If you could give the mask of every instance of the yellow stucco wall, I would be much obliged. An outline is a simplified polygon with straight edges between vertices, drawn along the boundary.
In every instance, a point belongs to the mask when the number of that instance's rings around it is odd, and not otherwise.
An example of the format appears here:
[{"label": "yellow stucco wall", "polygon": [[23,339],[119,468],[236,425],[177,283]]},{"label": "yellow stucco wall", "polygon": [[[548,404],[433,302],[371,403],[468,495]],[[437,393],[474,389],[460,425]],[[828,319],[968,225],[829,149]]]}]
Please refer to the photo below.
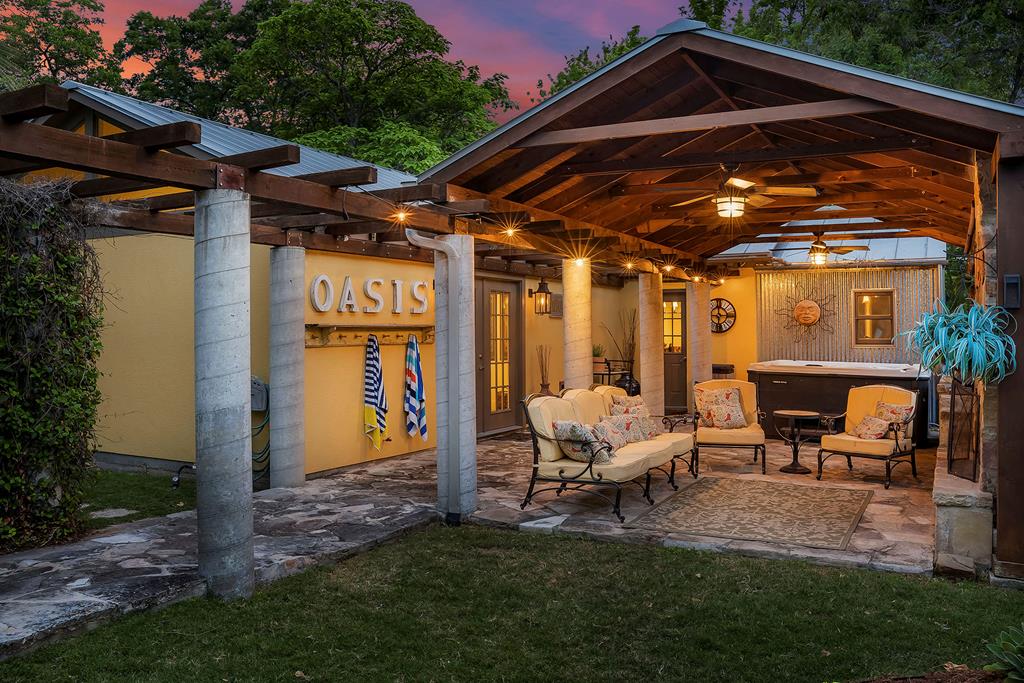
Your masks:
[{"label": "yellow stucco wall", "polygon": [[725,332],[712,335],[712,363],[734,364],[737,379],[746,379],[748,366],[757,361],[757,315],[755,285],[756,280],[753,269],[742,269],[739,277],[729,278],[721,285],[714,287],[711,294],[712,298],[723,298],[729,300],[737,310],[736,321],[732,328]]},{"label": "yellow stucco wall", "polygon": [[[195,461],[194,419],[193,290],[194,255],[192,238],[158,235],[137,235],[94,240],[107,293],[99,385],[103,398],[97,430],[97,450],[183,461]],[[254,244],[251,249],[252,318],[252,371],[266,381],[268,375],[269,247]]]}]

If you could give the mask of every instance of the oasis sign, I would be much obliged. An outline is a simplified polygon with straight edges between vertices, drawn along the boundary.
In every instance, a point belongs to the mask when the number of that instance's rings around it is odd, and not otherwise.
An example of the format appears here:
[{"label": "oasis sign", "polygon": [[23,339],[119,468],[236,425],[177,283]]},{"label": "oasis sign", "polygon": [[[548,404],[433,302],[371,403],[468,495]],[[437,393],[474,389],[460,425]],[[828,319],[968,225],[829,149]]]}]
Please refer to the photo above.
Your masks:
[{"label": "oasis sign", "polygon": [[386,300],[390,303],[391,313],[398,314],[404,313],[407,305],[410,314],[426,314],[428,307],[427,282],[418,280],[407,283],[403,280],[393,279],[388,282],[382,278],[367,278],[361,284],[359,296],[351,276],[345,276],[340,289],[336,292],[334,284],[328,275],[320,274],[312,279],[309,289],[309,298],[313,309],[319,312],[332,311],[374,314],[383,312]]}]

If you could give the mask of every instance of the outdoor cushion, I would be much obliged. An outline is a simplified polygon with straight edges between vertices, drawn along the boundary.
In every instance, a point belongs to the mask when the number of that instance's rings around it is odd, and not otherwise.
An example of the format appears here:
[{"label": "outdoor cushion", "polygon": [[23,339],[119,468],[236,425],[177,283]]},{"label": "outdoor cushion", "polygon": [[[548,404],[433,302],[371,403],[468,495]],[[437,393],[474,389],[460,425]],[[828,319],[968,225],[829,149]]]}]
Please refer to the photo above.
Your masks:
[{"label": "outdoor cushion", "polygon": [[696,444],[712,444],[745,446],[762,445],[766,441],[763,429],[755,423],[739,429],[722,429],[711,427],[698,427],[696,434]]},{"label": "outdoor cushion", "polygon": [[[915,402],[915,395],[912,391],[889,385],[868,385],[849,389],[846,413],[846,425],[858,426],[865,416],[876,414],[876,409],[879,402],[901,405],[913,406]],[[907,428],[906,437],[912,437],[912,422]]]},{"label": "outdoor cushion", "polygon": [[606,385],[594,385],[591,390],[601,396],[605,403],[604,415],[611,415],[611,408],[615,396],[627,396],[627,392],[623,388]]},{"label": "outdoor cushion", "polygon": [[857,425],[848,433],[860,439],[867,439],[871,440],[884,438],[889,431],[889,422],[879,417],[868,415]]},{"label": "outdoor cushion", "polygon": [[568,389],[562,392],[562,397],[571,403],[575,412],[576,420],[582,423],[592,425],[600,421],[601,417],[608,414],[606,410],[604,401],[600,395],[593,391],[581,389]]},{"label": "outdoor cushion", "polygon": [[757,423],[757,392],[756,385],[750,382],[732,379],[713,379],[694,385],[695,399],[697,390],[710,390],[726,388],[737,388],[740,393],[741,404],[746,421],[749,426]]},{"label": "outdoor cushion", "polygon": [[692,433],[678,433],[667,432],[658,435],[655,440],[661,442],[670,444],[670,451],[673,456],[683,455],[691,450],[694,444],[694,439]]},{"label": "outdoor cushion", "polygon": [[896,443],[893,439],[862,439],[846,433],[831,435],[822,435],[821,440],[821,448],[826,451],[841,452],[870,455],[886,456],[890,455],[895,451]]},{"label": "outdoor cushion", "polygon": [[613,406],[636,407],[641,407],[645,405],[642,396],[629,396],[624,393],[622,394],[611,394],[611,397]]},{"label": "outdoor cushion", "polygon": [[617,458],[620,452],[624,456],[628,456],[636,454],[642,454],[646,459],[648,468],[661,466],[667,463],[672,459],[673,455],[671,447],[665,442],[656,440],[650,440],[628,444],[621,449],[616,454]]},{"label": "outdoor cushion", "polygon": [[555,396],[540,396],[532,399],[526,406],[530,421],[537,433],[538,439],[539,458],[543,461],[555,461],[565,458],[558,444],[554,440],[553,422],[560,420],[576,420],[575,412],[571,402]]},{"label": "outdoor cushion", "polygon": [[589,462],[591,457],[595,456],[593,461],[602,463],[609,461],[611,456],[607,449],[598,448],[602,444],[591,427],[575,421],[555,421],[553,425],[555,437],[564,455],[572,459],[583,462]]},{"label": "outdoor cushion", "polygon": [[[594,465],[584,476],[580,477],[581,481],[601,480],[619,482],[628,481],[646,473],[649,468],[648,461],[649,453],[642,449],[633,452],[619,453],[607,464]],[[555,461],[546,461],[538,463],[538,476],[555,478],[568,477],[575,477],[582,474],[586,467],[583,463],[567,458],[563,458]]]},{"label": "outdoor cushion", "polygon": [[614,416],[619,415],[633,415],[651,417],[650,410],[643,404],[631,406],[620,404],[612,404],[610,415]]},{"label": "outdoor cushion", "polygon": [[617,451],[628,443],[625,435],[606,419],[603,419],[593,426],[594,434],[610,446],[613,451]]}]

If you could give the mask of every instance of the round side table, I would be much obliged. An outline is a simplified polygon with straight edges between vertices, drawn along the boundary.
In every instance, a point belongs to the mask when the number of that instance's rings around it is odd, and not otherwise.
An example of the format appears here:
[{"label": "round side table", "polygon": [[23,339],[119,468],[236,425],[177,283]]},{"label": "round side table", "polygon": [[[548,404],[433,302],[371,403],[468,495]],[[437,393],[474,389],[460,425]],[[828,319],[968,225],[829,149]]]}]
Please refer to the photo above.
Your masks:
[{"label": "round side table", "polygon": [[[775,410],[773,414],[774,425],[779,437],[792,448],[792,462],[780,468],[780,472],[792,474],[810,474],[811,470],[800,463],[799,458],[799,452],[801,445],[809,440],[802,437],[801,429],[802,423],[809,421],[819,422],[821,417],[820,413],[812,411],[798,410]],[[779,425],[780,420],[785,420],[789,423],[787,431],[783,432]]]}]

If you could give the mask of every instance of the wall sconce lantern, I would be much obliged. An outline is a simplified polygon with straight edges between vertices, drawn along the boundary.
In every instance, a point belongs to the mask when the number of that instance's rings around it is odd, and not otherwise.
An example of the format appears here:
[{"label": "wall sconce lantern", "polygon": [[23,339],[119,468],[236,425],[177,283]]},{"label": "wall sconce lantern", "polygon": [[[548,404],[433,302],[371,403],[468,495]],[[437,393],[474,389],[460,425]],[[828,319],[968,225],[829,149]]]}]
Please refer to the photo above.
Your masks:
[{"label": "wall sconce lantern", "polygon": [[528,297],[534,299],[534,312],[538,315],[546,315],[551,313],[551,291],[546,281],[542,277],[536,290],[528,289]]}]

